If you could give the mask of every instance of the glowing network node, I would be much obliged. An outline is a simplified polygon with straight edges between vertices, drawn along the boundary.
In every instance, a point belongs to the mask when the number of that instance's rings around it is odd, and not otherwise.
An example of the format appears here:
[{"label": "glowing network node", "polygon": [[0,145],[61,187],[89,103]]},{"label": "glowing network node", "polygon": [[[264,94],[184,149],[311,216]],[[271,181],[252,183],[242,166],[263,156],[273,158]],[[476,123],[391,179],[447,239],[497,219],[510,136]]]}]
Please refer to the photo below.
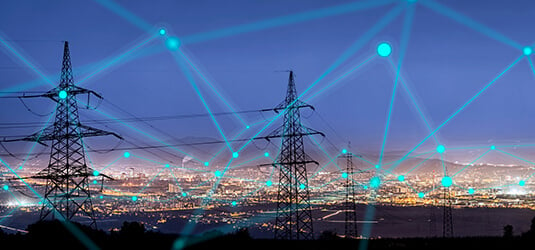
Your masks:
[{"label": "glowing network node", "polygon": [[523,50],[524,55],[528,56],[532,54],[533,51],[531,47],[525,47]]},{"label": "glowing network node", "polygon": [[347,150],[346,149],[342,149],[342,154],[346,154],[347,152]]},{"label": "glowing network node", "polygon": [[300,184],[300,189],[305,189],[306,185],[305,187],[305,184]]},{"label": "glowing network node", "polygon": [[97,184],[97,180],[93,180],[93,184]]},{"label": "glowing network node", "polygon": [[450,176],[444,176],[441,181],[442,185],[442,186],[446,187],[450,187],[453,184],[452,179]]},{"label": "glowing network node", "polygon": [[130,153],[128,152],[124,152],[124,156],[125,158],[129,158],[130,157]]},{"label": "glowing network node", "polygon": [[93,174],[94,176],[98,176],[100,174],[99,171],[95,170],[94,169]]},{"label": "glowing network node", "polygon": [[138,197],[137,199],[137,196],[132,196],[131,200],[132,198],[132,201],[137,201]]},{"label": "glowing network node", "polygon": [[188,195],[184,192],[183,191],[181,195],[184,197],[186,197]]},{"label": "glowing network node", "polygon": [[381,183],[381,179],[377,176],[375,176],[370,179],[370,186],[373,188],[379,188],[379,187]]},{"label": "glowing network node", "polygon": [[169,168],[171,166],[169,164],[165,164],[165,168]]},{"label": "glowing network node", "polygon": [[247,124],[246,129],[249,129],[251,127],[248,125]]},{"label": "glowing network node", "polygon": [[101,195],[100,194],[99,199],[103,199],[103,196]]},{"label": "glowing network node", "polygon": [[403,175],[399,175],[401,176],[398,176],[398,180],[401,182],[402,182],[406,179],[405,178]]},{"label": "glowing network node", "polygon": [[209,166],[209,162],[204,162],[204,166]]},{"label": "glowing network node", "polygon": [[234,158],[238,158],[239,154],[238,152],[233,152],[232,157]]},{"label": "glowing network node", "polygon": [[217,177],[221,176],[221,172],[218,170],[219,171],[215,171],[214,175]]},{"label": "glowing network node", "polygon": [[9,191],[9,186],[8,185],[4,185],[3,188],[3,189],[7,191],[8,189]]},{"label": "glowing network node", "polygon": [[162,36],[166,34],[166,30],[163,28],[162,28],[159,30],[159,34],[162,35]]},{"label": "glowing network node", "polygon": [[473,188],[469,188],[468,191],[468,193],[471,195],[475,193],[473,192],[475,192]]},{"label": "glowing network node", "polygon": [[172,51],[174,51],[178,50],[181,44],[180,40],[178,38],[174,37],[171,37],[167,38],[166,42],[165,42],[168,49]]},{"label": "glowing network node", "polygon": [[525,186],[525,180],[521,180],[521,182],[520,180],[518,185],[521,186]]},{"label": "glowing network node", "polygon": [[343,174],[342,172],[342,176],[341,174],[342,178],[348,178],[348,174],[344,172]]},{"label": "glowing network node", "polygon": [[418,195],[419,198],[424,198],[425,194],[423,192],[419,192]]},{"label": "glowing network node", "polygon": [[379,165],[375,165],[375,168],[378,169],[381,167]]},{"label": "glowing network node", "polygon": [[445,147],[442,145],[438,145],[436,149],[437,152],[441,154],[445,152]]},{"label": "glowing network node", "polygon": [[67,96],[67,91],[63,90],[61,90],[58,95],[60,99],[65,99]]},{"label": "glowing network node", "polygon": [[365,185],[362,187],[366,190],[369,188],[367,187],[369,186]]},{"label": "glowing network node", "polygon": [[272,181],[270,180],[269,179],[266,183],[267,186],[272,186]]},{"label": "glowing network node", "polygon": [[390,55],[392,51],[391,45],[385,42],[380,44],[379,44],[377,48],[377,52],[379,56],[386,57]]},{"label": "glowing network node", "polygon": [[231,204],[232,206],[236,206],[237,204],[237,202],[236,201],[232,201]]},{"label": "glowing network node", "polygon": [[269,157],[269,152],[265,152],[264,155],[264,157]]},{"label": "glowing network node", "polygon": [[493,145],[489,148],[492,150],[495,150],[496,148],[497,147]]}]

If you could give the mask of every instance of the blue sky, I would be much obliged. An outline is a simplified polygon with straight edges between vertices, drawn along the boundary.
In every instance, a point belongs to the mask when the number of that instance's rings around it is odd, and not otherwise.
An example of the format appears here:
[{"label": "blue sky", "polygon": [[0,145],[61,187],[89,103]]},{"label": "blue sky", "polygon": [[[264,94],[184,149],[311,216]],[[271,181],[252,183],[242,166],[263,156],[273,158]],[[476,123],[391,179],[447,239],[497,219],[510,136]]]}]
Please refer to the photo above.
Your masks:
[{"label": "blue sky", "polygon": [[[419,3],[414,6],[414,15],[406,36],[408,42],[401,66],[400,75],[433,130],[522,55],[522,50],[486,35],[483,25],[522,46],[535,44],[535,37],[529,32],[535,20],[533,1],[435,1],[476,22],[479,26],[474,29],[453,20]],[[313,83],[353,44],[360,39],[390,11],[405,3],[400,0],[379,7],[182,45],[181,49],[198,67],[220,95],[236,110],[255,110],[273,107],[284,99],[288,74],[280,71],[290,69],[295,70],[297,87],[300,94]],[[61,63],[63,40],[69,40],[76,82],[102,68],[103,61],[113,59],[153,35],[95,1],[1,1],[0,6],[0,36],[53,81],[58,82]],[[397,17],[363,43],[358,50],[314,86],[304,98],[309,97],[347,71],[373,57],[366,63],[309,102],[316,107],[316,112],[303,111],[303,124],[324,132],[332,143],[341,149],[349,139],[356,151],[377,153],[381,150],[396,73],[389,60],[396,65],[401,57],[404,21],[409,16],[406,5]],[[119,62],[96,74],[80,85],[103,94],[105,100],[97,110],[121,118],[129,118],[127,114],[115,108],[108,101],[139,117],[206,113],[205,107],[159,36]],[[448,146],[524,143],[534,142],[533,119],[535,76],[525,56],[436,133],[438,141]],[[169,35],[180,38],[272,18],[351,3],[352,1],[132,1],[114,1],[121,7],[155,28],[165,27]],[[402,85],[398,85],[384,150],[407,152],[428,135],[429,131]],[[52,88],[4,46],[0,46],[0,90],[45,91]],[[159,121],[151,124],[176,138],[192,136],[223,139],[210,117]],[[46,121],[46,117],[33,116],[17,99],[0,99],[0,123]],[[194,78],[213,113],[230,110],[199,76]],[[233,116],[216,116],[217,120],[227,138],[235,137],[246,126]],[[119,124],[110,124],[107,128],[96,123],[95,127],[116,131],[137,141],[153,145],[157,142]],[[28,100],[26,104],[37,113],[48,113],[54,106],[49,100]],[[177,142],[143,123],[130,125],[168,143]],[[376,56],[375,47],[382,42],[391,43],[394,52],[388,59]],[[34,132],[38,128],[0,129],[0,135],[21,135]],[[247,125],[270,118],[272,113],[242,115]],[[82,111],[82,120],[107,118],[94,111]],[[243,133],[239,138],[247,138],[263,128],[264,122]],[[11,144],[14,152],[27,152],[31,144]],[[109,145],[113,139],[97,139],[90,141],[96,146]],[[435,148],[436,144],[431,138],[421,149]],[[38,80],[34,88],[24,88],[25,83]],[[264,131],[269,132],[281,123],[276,121]]]}]

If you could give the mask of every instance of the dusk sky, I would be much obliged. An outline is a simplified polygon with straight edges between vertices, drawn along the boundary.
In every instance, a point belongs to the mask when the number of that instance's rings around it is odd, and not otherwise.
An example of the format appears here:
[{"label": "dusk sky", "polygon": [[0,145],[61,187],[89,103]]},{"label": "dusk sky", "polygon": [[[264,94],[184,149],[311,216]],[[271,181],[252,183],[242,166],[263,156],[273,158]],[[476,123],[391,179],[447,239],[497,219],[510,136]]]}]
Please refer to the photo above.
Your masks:
[{"label": "dusk sky", "polygon": [[[182,44],[180,50],[192,60],[221,96],[237,111],[256,110],[276,107],[285,97],[289,68],[295,72],[298,93],[302,93],[312,84],[353,44],[360,39],[390,11],[403,6],[397,17],[363,43],[356,52],[309,90],[302,99],[315,106],[316,112],[302,110],[303,124],[325,133],[329,141],[341,149],[349,139],[354,151],[378,153],[381,149],[396,72],[389,62],[398,63],[404,23],[410,8],[415,8],[400,74],[433,130],[521,56],[514,66],[436,133],[438,141],[446,146],[495,145],[534,142],[535,75],[522,49],[535,43],[533,32],[535,1],[459,1],[436,1],[444,6],[471,19],[480,26],[471,28],[420,4],[409,6],[401,0],[371,8],[267,28]],[[56,84],[59,80],[64,40],[69,41],[76,85],[98,91],[105,99],[96,111],[81,110],[81,120],[108,119],[101,112],[120,118],[132,118],[113,104],[138,117],[201,114],[208,113],[198,96],[172,55],[158,31],[162,27],[168,35],[185,41],[201,33],[354,2],[350,1],[118,1],[114,2],[144,22],[151,25],[153,30],[143,29],[104,6],[106,1],[55,1],[1,1],[0,9],[0,51],[0,96],[13,95],[5,91],[46,91],[53,88],[6,47],[7,43]],[[407,152],[428,135],[429,131],[402,85],[398,85],[385,150]],[[168,143],[179,143],[159,131],[163,131],[177,138],[196,137],[223,139],[209,116],[149,122],[160,132],[143,123],[128,124]],[[49,118],[32,115],[18,99],[0,99],[0,136],[29,135],[40,128],[7,129],[8,123],[44,122]],[[212,89],[195,73],[195,81],[212,112],[226,112],[231,111]],[[140,145],[160,145],[155,141],[118,123],[90,125],[117,132]],[[249,138],[268,123],[260,121],[273,117],[274,112],[239,114],[251,128],[237,138]],[[227,138],[234,138],[246,125],[231,115],[215,116]],[[24,101],[35,113],[48,114],[54,107],[54,103],[46,98]],[[306,100],[334,80],[367,59],[371,60],[314,98]],[[88,140],[88,144],[107,149],[116,144],[115,138]],[[377,57],[376,47],[384,41],[392,45],[392,56]],[[103,70],[104,65],[152,36],[156,37]],[[13,152],[27,153],[32,143],[7,144]],[[485,34],[489,29],[513,42],[508,44]],[[282,123],[278,120],[259,135],[265,135]],[[421,150],[434,148],[437,144],[430,138]],[[331,146],[319,138],[332,156],[336,155]],[[276,153],[276,148],[270,146],[269,150]]]}]

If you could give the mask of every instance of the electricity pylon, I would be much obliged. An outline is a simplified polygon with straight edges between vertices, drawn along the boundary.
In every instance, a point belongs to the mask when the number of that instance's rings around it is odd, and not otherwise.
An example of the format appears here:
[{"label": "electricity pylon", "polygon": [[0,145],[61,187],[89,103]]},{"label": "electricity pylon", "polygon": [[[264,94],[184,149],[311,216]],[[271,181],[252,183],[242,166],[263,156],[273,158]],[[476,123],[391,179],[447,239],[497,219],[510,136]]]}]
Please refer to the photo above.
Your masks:
[{"label": "electricity pylon", "polygon": [[346,172],[344,176],[346,177],[345,185],[346,192],[344,208],[345,212],[345,238],[355,238],[358,236],[357,225],[356,198],[355,187],[352,178],[354,171],[353,159],[352,154],[349,150],[351,145],[348,145],[348,150],[345,155],[346,161]]}]

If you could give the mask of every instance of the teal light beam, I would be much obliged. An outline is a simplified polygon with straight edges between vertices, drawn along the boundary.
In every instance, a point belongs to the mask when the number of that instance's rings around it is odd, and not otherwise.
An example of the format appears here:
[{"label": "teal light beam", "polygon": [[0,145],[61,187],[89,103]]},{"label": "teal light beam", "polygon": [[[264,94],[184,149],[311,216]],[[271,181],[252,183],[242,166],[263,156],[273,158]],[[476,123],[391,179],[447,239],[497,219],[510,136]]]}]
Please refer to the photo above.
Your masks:
[{"label": "teal light beam", "polygon": [[121,156],[117,158],[103,168],[98,172],[102,172],[112,165],[114,164],[119,160],[125,157]]},{"label": "teal light beam", "polygon": [[117,64],[126,62],[127,61],[122,60],[133,53],[133,52],[142,47],[148,43],[152,41],[158,36],[157,34],[153,34],[139,43],[130,48],[124,52],[113,58],[102,60],[105,61],[100,67],[82,79],[78,81],[77,85],[80,86],[82,85],[91,78],[109,68]]},{"label": "teal light beam", "polygon": [[247,126],[247,124],[243,119],[230,104],[217,90],[199,69],[183,51],[181,51],[181,54],[186,61],[190,66],[205,83],[216,95],[229,109],[238,120],[245,126]]},{"label": "teal light beam", "polygon": [[[406,86],[405,81],[402,75],[399,76],[399,81],[401,85],[405,91],[411,102],[414,107],[420,116],[425,125],[429,131],[429,132],[433,131],[426,117],[423,113],[423,112],[420,108],[414,96],[411,92],[407,85]],[[389,56],[388,60],[392,69],[396,69],[393,61]],[[433,134],[433,138],[437,144],[440,144],[437,139],[435,134]]]},{"label": "teal light beam", "polygon": [[36,74],[42,78],[45,82],[54,87],[55,87],[55,84],[44,74],[32,63],[11,45],[5,39],[1,33],[0,36],[0,43],[11,53],[27,66]]},{"label": "teal light beam", "polygon": [[407,175],[417,168],[428,160],[436,154],[437,153],[434,153],[432,154],[423,160],[418,164],[405,173],[405,177]]},{"label": "teal light beam", "polygon": [[0,224],[3,223],[4,220],[10,217],[12,213],[14,213],[17,209],[21,207],[21,205],[17,205],[17,206],[13,208],[10,212],[2,216],[4,217],[1,219],[0,220]]},{"label": "teal light beam", "polygon": [[326,90],[334,85],[347,77],[353,73],[358,69],[364,66],[365,65],[377,56],[376,54],[372,54],[371,56],[366,57],[366,59],[354,67],[347,71],[337,78],[307,98],[306,97],[305,102],[309,102],[314,98],[318,96],[322,93],[326,91]]},{"label": "teal light beam", "polygon": [[156,33],[155,27],[144,20],[137,16],[120,5],[110,0],[94,0],[94,1],[116,14],[125,19],[134,25],[143,30],[147,32],[152,32]]},{"label": "teal light beam", "polygon": [[503,75],[508,71],[515,65],[523,58],[523,54],[522,56],[520,56],[503,71],[473,96],[458,109],[452,114],[442,123],[436,128],[427,136],[413,148],[402,157],[397,164],[398,165],[405,159],[413,152],[423,144],[428,139],[445,125],[471,103],[478,97],[487,89],[491,86]]},{"label": "teal light beam", "polygon": [[452,175],[451,176],[451,177],[455,177],[455,176],[463,171],[480,159],[491,151],[491,149],[488,150],[471,162],[469,163],[461,169],[457,171],[457,172]]},{"label": "teal light beam", "polygon": [[477,22],[470,18],[446,6],[434,1],[430,0],[420,1],[421,4],[430,9],[451,19],[474,30],[500,42],[510,46],[517,49],[521,50],[524,46],[504,35],[482,24]]},{"label": "teal light beam", "polygon": [[527,55],[527,59],[529,63],[531,69],[535,77],[535,67],[530,57],[528,56]]},{"label": "teal light beam", "polygon": [[36,141],[32,143],[32,145],[28,153],[24,159],[21,165],[18,169],[20,170],[22,169],[29,158],[34,149],[37,144],[37,142],[41,137],[45,129],[47,128],[52,117],[55,117],[55,112],[59,104],[57,104],[52,113],[48,118],[46,122],[44,127],[41,129],[39,133]]},{"label": "teal light beam", "polygon": [[[128,124],[113,116],[103,112],[103,111],[96,109],[94,111],[108,118],[118,122],[123,125],[129,128],[162,144],[179,152],[185,155],[190,157],[195,160],[199,162],[203,162],[201,160],[177,148],[153,136],[134,127],[129,125]],[[84,102],[77,99],[78,102],[83,103],[85,104],[83,105],[87,105],[88,104]]]},{"label": "teal light beam", "polygon": [[525,162],[532,165],[535,165],[535,163],[533,162],[518,156],[512,154],[502,150],[498,149],[495,150],[497,151],[510,156],[517,159]]},{"label": "teal light beam", "polygon": [[[222,130],[222,129],[212,113],[202,94],[195,81],[192,74],[191,73],[184,62],[185,59],[186,60],[187,60],[185,56],[181,50],[177,51],[182,58],[178,58],[177,57],[174,53],[172,54],[174,59],[178,63],[184,74],[188,80],[189,84],[190,83],[197,94],[203,105],[209,114],[213,122],[221,135],[230,151],[233,152],[233,150],[225,135]],[[183,58],[184,60],[180,59]]]},{"label": "teal light beam", "polygon": [[384,150],[386,145],[393,109],[396,95],[400,72],[405,55],[411,31],[412,24],[414,16],[415,5],[409,3],[408,7],[403,24],[402,33],[399,56],[395,79],[393,88],[386,122],[384,130],[384,134],[381,148],[378,161],[378,165],[381,166],[384,154]]},{"label": "teal light beam", "polygon": [[140,195],[144,190],[150,186],[150,185],[157,177],[158,176],[167,168],[165,166],[161,168],[159,172],[157,172],[157,174],[153,176],[149,182],[136,194],[136,196]]},{"label": "teal light beam", "polygon": [[356,41],[347,49],[346,49],[342,55],[338,57],[334,63],[317,79],[302,93],[298,97],[295,101],[289,104],[284,110],[280,112],[261,129],[237,151],[239,152],[244,148],[255,138],[274,122],[278,118],[284,114],[286,110],[290,107],[313,87],[327,75],[334,70],[341,64],[345,61],[352,55],[358,51],[361,47],[371,39],[380,31],[384,28],[394,19],[400,14],[403,9],[403,5],[399,5],[393,8],[386,14],[370,29]]},{"label": "teal light beam", "polygon": [[380,7],[396,2],[392,0],[372,0],[370,1],[365,1],[353,2],[310,11],[301,12],[296,14],[287,15],[235,26],[231,27],[193,34],[182,37],[181,40],[186,44],[197,43],[230,36],[282,26],[290,24],[302,22],[326,17],[333,16]]}]

